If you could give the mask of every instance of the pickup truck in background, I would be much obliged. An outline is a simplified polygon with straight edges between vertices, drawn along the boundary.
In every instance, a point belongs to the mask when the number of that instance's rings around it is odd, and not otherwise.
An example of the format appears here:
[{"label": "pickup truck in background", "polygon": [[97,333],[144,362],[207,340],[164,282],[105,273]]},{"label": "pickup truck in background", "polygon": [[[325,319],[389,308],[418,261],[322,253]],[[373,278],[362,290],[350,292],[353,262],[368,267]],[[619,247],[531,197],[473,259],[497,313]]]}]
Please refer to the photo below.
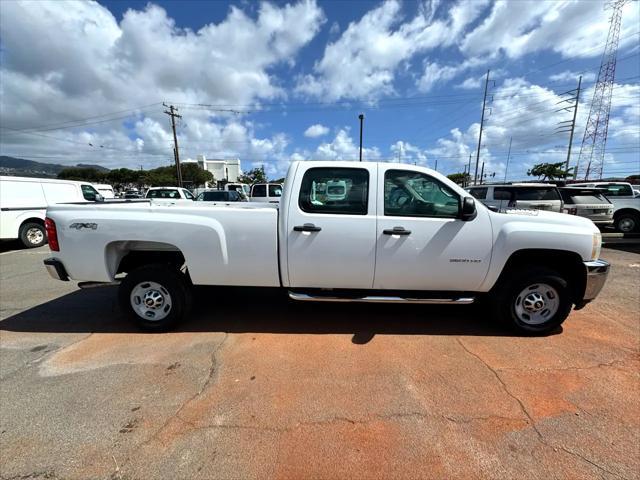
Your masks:
[{"label": "pickup truck in background", "polygon": [[452,181],[432,170],[413,165],[361,162],[292,162],[279,205],[242,203],[226,206],[209,206],[204,202],[170,205],[139,204],[57,205],[48,209],[46,224],[52,256],[44,262],[50,274],[56,279],[111,283],[120,281],[119,296],[123,310],[144,329],[155,331],[167,330],[189,313],[193,285],[273,287],[286,288],[293,300],[433,304],[467,304],[486,297],[494,315],[524,334],[542,334],[556,329],[568,316],[573,306],[579,309],[598,295],[608,274],[610,264],[600,259],[601,235],[590,219],[544,211],[493,213]]}]

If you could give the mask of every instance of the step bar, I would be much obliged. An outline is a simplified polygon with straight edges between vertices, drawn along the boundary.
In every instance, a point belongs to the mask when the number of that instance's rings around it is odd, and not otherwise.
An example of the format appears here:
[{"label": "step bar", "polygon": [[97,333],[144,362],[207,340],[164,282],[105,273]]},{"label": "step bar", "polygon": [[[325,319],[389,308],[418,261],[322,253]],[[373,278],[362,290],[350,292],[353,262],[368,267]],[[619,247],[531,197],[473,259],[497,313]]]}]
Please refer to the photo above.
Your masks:
[{"label": "step bar", "polygon": [[471,304],[475,301],[474,297],[431,298],[416,298],[392,296],[375,296],[353,297],[346,297],[319,295],[314,295],[289,291],[288,294],[291,299],[298,301],[331,302],[346,302],[369,303],[410,304],[429,304],[433,305],[452,304],[456,304],[460,305],[467,304]]}]

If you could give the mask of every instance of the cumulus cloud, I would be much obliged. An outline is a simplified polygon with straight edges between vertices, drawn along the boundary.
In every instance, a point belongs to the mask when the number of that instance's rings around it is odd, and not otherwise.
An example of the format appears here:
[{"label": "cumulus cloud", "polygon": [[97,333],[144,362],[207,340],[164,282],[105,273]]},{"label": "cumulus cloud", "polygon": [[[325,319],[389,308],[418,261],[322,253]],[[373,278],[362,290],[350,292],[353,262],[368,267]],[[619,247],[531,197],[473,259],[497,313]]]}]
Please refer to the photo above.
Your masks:
[{"label": "cumulus cloud", "polygon": [[304,136],[311,138],[315,138],[326,135],[328,132],[329,134],[329,128],[320,124],[313,124],[315,125],[311,125],[304,133]]},{"label": "cumulus cloud", "polygon": [[[578,0],[563,2],[543,2],[535,0],[523,0],[516,4],[503,0],[494,3],[490,14],[472,31],[466,34],[460,45],[462,52],[468,56],[473,56],[504,53],[508,58],[519,58],[528,53],[543,50],[551,50],[565,57],[596,57],[602,54],[602,49],[609,27],[609,15],[604,11],[605,1],[594,1],[586,2]],[[624,6],[620,46],[624,47],[638,41],[635,34],[640,17],[640,9],[631,3]]]},{"label": "cumulus cloud", "polygon": [[574,72],[567,70],[549,76],[549,80],[556,82],[577,82],[578,78],[582,75],[582,82],[590,82],[596,80],[596,74],[592,72]]},{"label": "cumulus cloud", "polygon": [[296,90],[299,94],[330,99],[352,98],[372,100],[394,92],[394,81],[398,68],[417,54],[442,46],[450,46],[459,38],[465,27],[479,15],[487,1],[463,0],[454,5],[443,20],[433,20],[437,4],[423,9],[413,18],[403,22],[400,1],[390,0],[367,12],[359,21],[350,23],[339,39],[326,45],[322,59],[314,65],[313,73],[299,77]]},{"label": "cumulus cloud", "polygon": [[[330,142],[325,142],[319,145],[313,155],[313,159],[324,160],[359,160],[359,147],[350,135],[350,128],[343,128],[338,131],[334,139]],[[363,150],[363,160],[368,161],[381,159],[381,153],[377,147],[369,148],[364,147]]]},{"label": "cumulus cloud", "polygon": [[[172,157],[168,136],[168,121],[159,102],[164,100],[181,104],[216,104],[235,105],[256,104],[265,99],[284,98],[286,93],[271,72],[276,65],[291,66],[301,48],[310,42],[324,22],[324,14],[314,0],[279,6],[261,2],[254,19],[233,5],[223,21],[206,25],[197,31],[179,28],[162,7],[149,3],[144,10],[127,10],[119,23],[106,8],[94,2],[5,2],[0,20],[3,53],[1,106],[3,112],[12,112],[11,118],[3,121],[3,154],[37,154],[39,145],[49,145],[49,153],[69,163],[101,160],[107,166],[131,156],[127,163],[134,164],[142,153],[147,163],[162,162]],[[204,132],[230,132],[239,122],[223,112],[189,111],[189,120],[180,126],[182,140],[197,142]],[[38,127],[52,123],[72,122],[105,112],[120,112],[119,116],[103,116],[86,128],[94,142],[106,146],[97,153],[86,141],[87,133],[76,130],[19,133],[15,130]],[[251,151],[264,148],[243,137],[239,142]]]}]

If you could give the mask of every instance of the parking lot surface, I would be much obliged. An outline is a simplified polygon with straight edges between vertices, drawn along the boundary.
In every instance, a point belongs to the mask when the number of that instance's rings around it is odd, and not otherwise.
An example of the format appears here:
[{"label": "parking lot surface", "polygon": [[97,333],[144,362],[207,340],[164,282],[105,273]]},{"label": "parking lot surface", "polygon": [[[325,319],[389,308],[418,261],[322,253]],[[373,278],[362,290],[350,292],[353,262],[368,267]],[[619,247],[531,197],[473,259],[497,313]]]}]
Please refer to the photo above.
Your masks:
[{"label": "parking lot surface", "polygon": [[581,311],[573,312],[560,331],[542,338],[521,338],[493,323],[478,306],[447,307],[290,303],[279,290],[201,288],[193,317],[172,334],[141,333],[119,314],[114,287],[79,290],[75,283],[50,280],[42,265],[48,248],[0,252],[0,478],[206,479],[300,478],[533,478],[640,478],[640,288],[640,255],[637,248],[625,245],[626,250],[604,249],[602,256],[614,265],[601,297]]}]

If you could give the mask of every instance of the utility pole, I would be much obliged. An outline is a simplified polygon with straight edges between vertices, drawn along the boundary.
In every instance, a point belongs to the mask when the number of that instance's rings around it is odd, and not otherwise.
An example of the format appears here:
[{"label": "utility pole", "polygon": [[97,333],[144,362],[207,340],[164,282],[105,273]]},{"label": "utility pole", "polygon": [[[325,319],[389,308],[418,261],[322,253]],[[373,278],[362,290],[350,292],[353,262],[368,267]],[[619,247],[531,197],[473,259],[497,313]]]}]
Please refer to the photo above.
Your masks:
[{"label": "utility pole", "polygon": [[483,182],[484,172],[484,160],[482,163],[482,167],[480,177],[480,184],[481,186]]},{"label": "utility pole", "polygon": [[508,168],[510,159],[510,155],[512,143],[512,137],[510,137],[510,142],[509,146],[508,153],[505,170],[504,183],[506,183]]},{"label": "utility pole", "polygon": [[359,161],[362,162],[362,158],[363,138],[363,126],[364,114],[359,114],[360,126],[360,136],[359,157]]},{"label": "utility pole", "polygon": [[438,162],[437,157],[435,160],[435,165],[434,169],[437,173]]},{"label": "utility pole", "polygon": [[581,81],[582,77],[580,75],[577,88],[563,93],[562,95],[568,94],[573,96],[558,103],[568,102],[569,103],[573,102],[573,106],[566,106],[556,111],[570,111],[573,107],[573,115],[572,120],[568,121],[559,122],[559,125],[556,129],[556,133],[564,133],[569,132],[570,134],[565,169],[566,172],[565,179],[566,180],[568,176],[572,146],[578,107],[581,88]]},{"label": "utility pole", "polygon": [[174,158],[176,166],[177,182],[179,187],[183,186],[181,170],[177,137],[176,133],[175,118],[182,118],[181,115],[177,114],[177,109],[172,105],[167,105],[163,102],[163,106],[169,108],[169,111],[165,110],[164,113],[170,116],[173,133],[174,143]]},{"label": "utility pole", "polygon": [[484,116],[485,112],[487,95],[489,78],[490,70],[487,70],[484,92],[483,103],[480,126],[478,144],[475,167],[474,180],[474,184],[476,184],[477,180],[479,161],[480,152],[481,146],[482,134],[484,122]]}]

